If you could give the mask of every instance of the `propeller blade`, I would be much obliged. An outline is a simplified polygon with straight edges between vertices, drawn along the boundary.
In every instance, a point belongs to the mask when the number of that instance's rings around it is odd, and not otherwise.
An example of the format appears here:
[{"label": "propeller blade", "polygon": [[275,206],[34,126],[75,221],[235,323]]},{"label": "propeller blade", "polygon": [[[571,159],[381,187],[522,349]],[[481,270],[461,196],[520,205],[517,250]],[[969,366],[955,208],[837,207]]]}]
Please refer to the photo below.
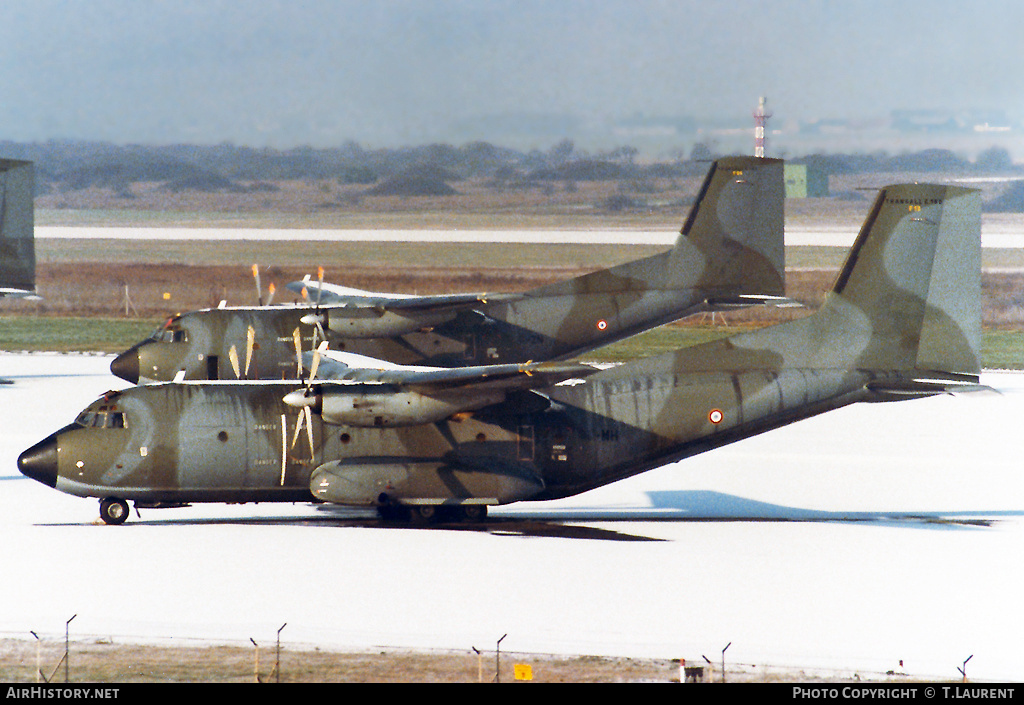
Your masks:
[{"label": "propeller blade", "polygon": [[232,368],[236,375],[236,378],[241,379],[241,372],[239,362],[238,354],[236,346],[232,345],[229,350],[228,355]]},{"label": "propeller blade", "polygon": [[327,340],[321,342],[314,352],[307,387],[312,384],[313,381],[320,363],[320,359],[322,352],[327,350],[329,344]]},{"label": "propeller blade", "polygon": [[301,412],[297,415],[297,420],[296,425],[291,444],[291,448],[294,449],[302,430],[305,419],[305,414]]},{"label": "propeller blade", "polygon": [[276,287],[273,282],[268,286],[269,293],[266,305],[269,306],[271,305],[276,291]]},{"label": "propeller blade", "polygon": [[324,269],[321,265],[318,269],[318,292],[316,304],[318,308],[320,305],[323,288],[324,274]]},{"label": "propeller blade", "polygon": [[310,452],[310,460],[315,457],[314,434],[312,419],[312,412],[310,406],[303,406],[298,413],[295,429],[291,443],[291,448],[293,451],[304,428],[305,428]]},{"label": "propeller blade", "polygon": [[282,441],[281,452],[281,461],[280,486],[284,486],[286,477],[288,458],[287,454],[288,450],[287,439],[287,414],[281,414],[281,437]]},{"label": "propeller blade", "polygon": [[259,272],[257,264],[252,264],[252,272],[255,282],[257,292],[257,296],[258,300],[260,306],[263,306],[262,293],[260,278]]},{"label": "propeller blade", "polygon": [[297,367],[297,380],[302,378],[303,367],[301,341],[301,334],[299,329],[297,326],[293,332],[293,341],[296,353]]},{"label": "propeller blade", "polygon": [[314,448],[314,440],[311,406],[304,406],[302,409],[302,414],[305,420],[310,452],[310,458],[311,460],[315,457]]},{"label": "propeller blade", "polygon": [[248,377],[253,352],[255,343],[255,328],[250,324],[247,330],[246,352],[245,367],[245,375]]}]

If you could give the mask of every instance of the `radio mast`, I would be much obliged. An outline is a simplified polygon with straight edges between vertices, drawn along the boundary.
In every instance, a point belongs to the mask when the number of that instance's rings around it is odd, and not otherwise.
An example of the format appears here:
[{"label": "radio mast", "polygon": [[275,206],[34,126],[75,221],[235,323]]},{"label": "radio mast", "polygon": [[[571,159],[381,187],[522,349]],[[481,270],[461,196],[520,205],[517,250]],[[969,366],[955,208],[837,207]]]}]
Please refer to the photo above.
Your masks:
[{"label": "radio mast", "polygon": [[766,97],[763,96],[759,98],[758,108],[753,115],[755,122],[755,128],[754,135],[755,139],[754,156],[761,158],[766,157],[766,127],[767,119],[771,117],[771,113],[767,111],[766,102]]}]

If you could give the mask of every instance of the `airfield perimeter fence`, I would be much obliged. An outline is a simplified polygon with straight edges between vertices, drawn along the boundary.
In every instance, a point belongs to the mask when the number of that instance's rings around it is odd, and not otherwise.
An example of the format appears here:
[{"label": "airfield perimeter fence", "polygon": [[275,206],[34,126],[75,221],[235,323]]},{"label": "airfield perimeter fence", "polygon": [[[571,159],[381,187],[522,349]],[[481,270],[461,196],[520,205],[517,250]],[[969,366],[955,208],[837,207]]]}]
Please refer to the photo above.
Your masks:
[{"label": "airfield perimeter fence", "polygon": [[0,683],[141,683],[396,682],[508,682],[532,680],[539,682],[701,682],[706,683],[831,681],[866,682],[906,682],[912,678],[897,668],[884,672],[805,668],[734,663],[702,656],[689,659],[559,655],[500,651],[500,641],[483,648],[429,650],[399,646],[380,646],[369,649],[331,649],[311,645],[280,642],[282,626],[278,633],[262,639],[237,640],[200,638],[79,635],[43,636],[36,632],[0,632]]}]

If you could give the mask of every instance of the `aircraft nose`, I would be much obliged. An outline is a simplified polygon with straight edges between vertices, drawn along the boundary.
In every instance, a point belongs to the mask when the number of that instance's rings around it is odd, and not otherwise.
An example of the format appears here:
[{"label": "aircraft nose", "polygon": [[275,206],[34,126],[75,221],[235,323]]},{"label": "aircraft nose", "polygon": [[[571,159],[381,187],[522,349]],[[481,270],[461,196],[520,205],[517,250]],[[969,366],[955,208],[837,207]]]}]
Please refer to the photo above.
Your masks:
[{"label": "aircraft nose", "polygon": [[18,459],[18,467],[21,473],[28,477],[44,484],[52,488],[56,488],[58,472],[58,447],[56,435],[51,435],[23,452]]},{"label": "aircraft nose", "polygon": [[122,353],[115,358],[111,363],[110,367],[112,374],[133,384],[138,384],[140,365],[138,350],[133,348]]}]

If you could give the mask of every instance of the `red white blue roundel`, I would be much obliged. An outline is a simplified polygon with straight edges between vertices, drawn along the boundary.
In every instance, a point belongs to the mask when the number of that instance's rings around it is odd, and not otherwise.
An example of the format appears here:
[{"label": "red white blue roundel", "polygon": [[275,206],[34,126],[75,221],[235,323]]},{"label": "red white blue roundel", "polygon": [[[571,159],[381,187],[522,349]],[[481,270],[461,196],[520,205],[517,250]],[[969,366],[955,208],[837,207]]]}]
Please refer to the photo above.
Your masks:
[{"label": "red white blue roundel", "polygon": [[596,324],[597,330],[603,331],[607,329],[608,325],[607,321],[604,319],[599,319]]},{"label": "red white blue roundel", "polygon": [[711,410],[708,414],[708,420],[713,424],[717,424],[721,423],[724,417],[723,412],[719,409],[716,408]]}]

